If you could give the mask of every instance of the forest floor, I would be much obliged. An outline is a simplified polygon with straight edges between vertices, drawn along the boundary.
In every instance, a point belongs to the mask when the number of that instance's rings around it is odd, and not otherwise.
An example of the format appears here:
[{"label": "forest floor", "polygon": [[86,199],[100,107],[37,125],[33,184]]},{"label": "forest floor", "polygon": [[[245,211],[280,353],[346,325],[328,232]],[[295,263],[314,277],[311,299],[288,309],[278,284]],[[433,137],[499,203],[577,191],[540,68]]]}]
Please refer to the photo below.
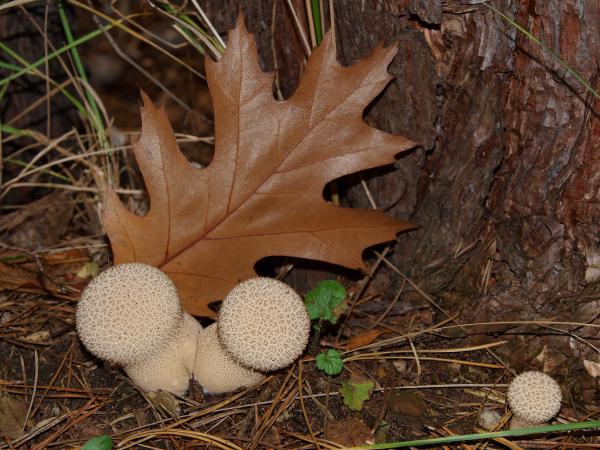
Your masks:
[{"label": "forest floor", "polygon": [[[74,314],[80,293],[93,275],[111,263],[111,252],[98,218],[98,187],[88,165],[83,168],[61,164],[52,169],[76,178],[66,190],[47,181],[57,174],[45,171],[29,185],[20,175],[23,165],[7,166],[1,188],[3,206],[0,229],[0,449],[78,448],[94,436],[108,434],[117,448],[221,448],[328,449],[397,442],[505,429],[511,415],[506,403],[506,388],[518,368],[544,368],[553,350],[543,349],[536,360],[510,350],[515,339],[529,340],[532,331],[521,327],[510,330],[462,324],[461,313],[468,300],[457,297],[443,306],[439,298],[433,298],[405,277],[399,290],[392,291],[386,279],[399,274],[386,258],[372,258],[369,275],[342,281],[349,293],[350,308],[337,325],[326,327],[301,360],[289,368],[273,374],[257,387],[225,395],[205,395],[194,383],[183,397],[139,391],[118,368],[99,361],[84,349],[75,331]],[[171,121],[183,140],[192,136],[210,136],[182,145],[188,157],[205,165],[211,158],[212,109],[204,80],[183,69],[154,48],[115,32],[114,42],[94,40],[79,49],[92,84],[111,121],[111,132],[127,151],[139,128],[139,88],[146,90],[156,103],[164,103]],[[569,423],[594,418],[598,412],[595,380],[586,373],[577,360],[562,370],[563,407],[555,423]],[[569,432],[430,446],[425,448],[600,448],[594,431]],[[130,198],[129,205],[141,213],[148,208],[141,179],[130,152],[113,162],[129,181],[120,187]],[[3,142],[4,157],[31,159],[49,143],[38,136],[34,144],[16,135]],[[328,376],[316,368],[314,354],[329,347],[341,352],[345,367],[340,375]],[[364,402],[351,409],[339,391],[344,383],[373,382]],[[73,121],[63,132],[78,126],[78,131],[57,142],[76,153],[90,141],[90,126]],[[154,18],[143,24],[168,44],[180,37]],[[5,122],[10,126],[52,128],[48,120],[27,120],[29,110],[13,124],[9,116]],[[85,14],[79,14],[74,24],[80,35],[99,26]],[[172,52],[190,65],[199,66],[200,55],[186,48]],[[46,94],[42,85],[41,110],[58,93]],[[116,50],[140,64],[134,71]],[[61,156],[48,152],[39,161],[52,162]],[[161,84],[148,81],[148,73]],[[63,64],[73,68],[66,55]]]},{"label": "forest floor", "polygon": [[[120,448],[236,448],[338,448],[481,432],[484,426],[500,430],[511,417],[505,402],[506,384],[514,377],[507,364],[496,352],[506,342],[486,335],[486,344],[473,345],[470,333],[460,326],[460,314],[441,312],[428,298],[409,289],[394,306],[374,289],[366,289],[347,320],[321,334],[320,348],[337,348],[345,358],[342,374],[330,377],[318,370],[310,354],[288,369],[275,373],[259,386],[227,395],[203,395],[199,386],[191,385],[189,394],[179,398],[166,393],[153,394],[140,391],[117,368],[103,363],[85,351],[74,329],[74,313],[79,291],[85,282],[76,275],[93,260],[82,250],[70,250],[37,257],[5,249],[2,255],[3,264],[2,283],[13,283],[14,289],[3,292],[0,307],[0,354],[2,358],[0,378],[0,430],[5,441],[1,448],[75,448],[94,436],[108,434]],[[567,434],[505,439],[460,444],[460,448],[597,448],[596,439],[582,431]],[[339,394],[343,382],[373,381],[373,388],[359,410],[351,410]],[[585,419],[584,412],[598,408],[592,403],[585,405],[566,397],[558,421],[566,423]]]}]

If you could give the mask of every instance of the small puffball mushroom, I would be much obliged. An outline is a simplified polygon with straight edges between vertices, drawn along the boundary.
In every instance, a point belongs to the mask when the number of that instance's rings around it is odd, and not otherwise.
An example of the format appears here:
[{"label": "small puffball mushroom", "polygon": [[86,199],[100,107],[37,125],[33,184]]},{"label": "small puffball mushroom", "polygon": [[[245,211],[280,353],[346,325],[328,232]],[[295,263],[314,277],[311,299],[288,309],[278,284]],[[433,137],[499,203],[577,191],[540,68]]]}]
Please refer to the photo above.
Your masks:
[{"label": "small puffball mushroom", "polygon": [[175,285],[161,270],[145,264],[127,263],[111,267],[94,278],[84,290],[77,307],[76,324],[81,341],[91,353],[103,359],[121,365],[136,384],[146,390],[164,389],[181,396],[187,388],[195,357],[198,334],[202,327],[193,317],[183,311]]},{"label": "small puffball mushroom", "polygon": [[266,377],[263,374],[240,365],[224,350],[219,341],[217,333],[217,324],[214,323],[201,331],[199,335],[198,347],[194,372],[194,376],[205,392],[215,394],[233,391],[242,387],[248,387],[258,383]]},{"label": "small puffball mushroom", "polygon": [[510,383],[507,394],[508,401],[513,413],[513,421],[511,421],[511,428],[535,426],[542,424],[552,419],[559,411],[561,407],[562,394],[559,385],[554,379],[542,372],[536,371],[529,371],[520,374]]},{"label": "small puffball mushroom", "polygon": [[283,368],[293,363],[302,353],[307,345],[310,332],[310,320],[302,298],[290,287],[284,283],[271,278],[259,277],[246,280],[234,287],[224,300],[218,317],[217,326],[219,340],[228,353],[242,365],[263,372],[271,371]]},{"label": "small puffball mushroom", "polygon": [[274,279],[258,277],[247,280],[234,287],[224,300],[216,323],[203,330],[200,334],[194,372],[194,376],[207,393],[222,393],[253,385],[265,378],[263,372],[280,369],[293,363],[307,346],[310,330],[310,321],[303,300],[295,291],[285,284]]}]

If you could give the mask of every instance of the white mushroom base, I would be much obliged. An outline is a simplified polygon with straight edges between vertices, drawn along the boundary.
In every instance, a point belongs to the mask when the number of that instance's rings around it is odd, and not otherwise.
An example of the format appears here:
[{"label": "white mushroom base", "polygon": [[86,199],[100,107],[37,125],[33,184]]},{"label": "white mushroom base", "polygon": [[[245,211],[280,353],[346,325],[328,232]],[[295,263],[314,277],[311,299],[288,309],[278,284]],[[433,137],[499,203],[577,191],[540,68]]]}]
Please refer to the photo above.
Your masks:
[{"label": "white mushroom base", "polygon": [[219,341],[217,333],[217,324],[215,323],[204,329],[200,332],[198,342],[198,347],[194,371],[194,376],[205,392],[215,394],[233,391],[242,387],[248,387],[257,384],[265,378],[264,374],[244,367],[239,364],[224,350]]},{"label": "white mushroom base", "polygon": [[151,360],[144,361],[135,365],[125,365],[124,370],[133,382],[142,389],[148,391],[165,390],[177,395],[183,395],[189,387],[189,381],[193,373],[198,341],[202,328],[198,321],[188,313],[184,313],[181,330],[157,352]]}]

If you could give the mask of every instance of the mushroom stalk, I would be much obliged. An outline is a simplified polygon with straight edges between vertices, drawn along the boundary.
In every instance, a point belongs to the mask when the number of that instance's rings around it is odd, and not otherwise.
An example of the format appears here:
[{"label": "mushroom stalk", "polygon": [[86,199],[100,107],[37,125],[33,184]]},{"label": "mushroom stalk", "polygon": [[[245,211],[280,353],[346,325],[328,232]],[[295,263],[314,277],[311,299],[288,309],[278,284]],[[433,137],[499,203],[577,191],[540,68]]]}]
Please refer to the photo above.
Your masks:
[{"label": "mushroom stalk", "polygon": [[258,383],[264,379],[265,375],[257,371],[245,367],[236,362],[222,346],[218,339],[217,328],[217,322],[200,331],[198,344],[196,362],[193,372],[196,379],[206,393],[215,394],[230,392],[240,388],[251,386]]},{"label": "mushroom stalk", "polygon": [[198,321],[188,313],[184,313],[181,327],[172,340],[161,347],[151,360],[147,360],[140,363],[125,364],[124,370],[133,382],[144,390],[151,391],[162,389],[178,395],[183,395],[189,387],[189,380],[193,377],[194,365],[198,344],[198,339],[202,328]]}]

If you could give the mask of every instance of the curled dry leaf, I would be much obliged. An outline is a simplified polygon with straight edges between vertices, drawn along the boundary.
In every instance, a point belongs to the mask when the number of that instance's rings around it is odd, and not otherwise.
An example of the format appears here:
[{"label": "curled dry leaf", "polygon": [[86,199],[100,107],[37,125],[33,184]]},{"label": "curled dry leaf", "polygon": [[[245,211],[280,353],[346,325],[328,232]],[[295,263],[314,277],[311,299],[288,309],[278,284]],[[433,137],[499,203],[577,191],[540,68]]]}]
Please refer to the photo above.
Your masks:
[{"label": "curled dry leaf", "polygon": [[381,329],[373,329],[369,330],[365,330],[350,338],[346,345],[346,351],[350,351],[370,344],[374,342],[378,337],[386,332],[385,330]]},{"label": "curled dry leaf", "polygon": [[145,94],[142,112],[142,135],[133,148],[150,196],[150,210],[143,218],[128,211],[111,190],[104,200],[103,221],[112,246],[115,263],[138,261],[159,267],[173,279],[180,291],[185,310],[197,315],[214,315],[207,304],[222,297],[239,281],[253,276],[255,263],[268,255],[289,256],[319,260],[352,268],[364,268],[361,253],[366,247],[394,239],[398,232],[412,228],[412,224],[387,217],[381,212],[337,207],[323,199],[323,189],[328,182],[353,172],[392,163],[395,155],[414,146],[414,142],[404,137],[391,135],[370,127],[362,121],[363,110],[382,90],[390,80],[386,69],[396,50],[379,47],[366,59],[350,67],[338,65],[333,39],[329,35],[310,57],[296,93],[287,101],[276,101],[272,94],[273,75],[262,72],[259,66],[255,42],[240,20],[229,34],[227,49],[219,63],[206,59],[206,73],[215,111],[215,156],[208,168],[194,168],[181,153],[164,110],[155,107]]}]

